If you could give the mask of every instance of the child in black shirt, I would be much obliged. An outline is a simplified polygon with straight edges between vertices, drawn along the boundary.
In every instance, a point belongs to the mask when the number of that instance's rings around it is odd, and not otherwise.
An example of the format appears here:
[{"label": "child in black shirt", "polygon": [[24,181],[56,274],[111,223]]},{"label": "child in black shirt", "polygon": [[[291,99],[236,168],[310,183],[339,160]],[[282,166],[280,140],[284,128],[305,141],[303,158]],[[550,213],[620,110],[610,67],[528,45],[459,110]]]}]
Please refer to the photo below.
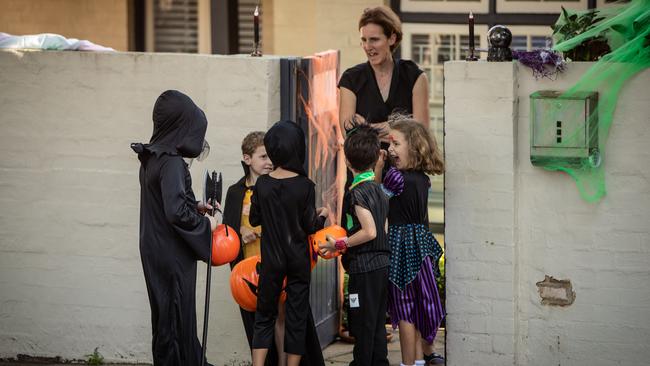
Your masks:
[{"label": "child in black shirt", "polygon": [[358,366],[388,366],[385,323],[387,307],[387,290],[390,261],[390,247],[387,240],[387,218],[389,206],[389,199],[375,179],[374,167],[380,155],[380,143],[377,130],[366,124],[355,125],[348,133],[344,145],[347,166],[355,176],[349,190],[344,196],[343,211],[348,238],[336,240],[328,236],[328,243],[321,247],[323,254],[337,250],[346,251],[342,258],[344,267],[349,275],[348,291],[349,295],[348,321],[351,335],[355,338],[353,353],[354,361],[349,365]]},{"label": "child in black shirt", "polygon": [[[267,153],[273,163],[275,170],[269,174],[259,177],[253,191],[249,219],[253,226],[262,225],[261,248],[262,265],[259,282],[257,307],[253,339],[253,366],[263,366],[269,348],[272,344],[275,318],[278,312],[278,301],[282,288],[284,278],[286,277],[285,334],[284,348],[287,353],[287,366],[298,366],[301,358],[306,352],[306,341],[309,324],[313,322],[309,301],[309,293],[311,276],[309,251],[307,237],[324,226],[325,219],[328,213],[326,208],[315,209],[315,194],[314,183],[307,177],[303,167],[305,155],[305,140],[303,132],[294,122],[283,121],[275,124],[265,135],[264,142]],[[314,349],[310,346],[310,353],[316,352],[320,353],[318,364],[324,365],[320,348]],[[309,358],[313,360],[318,355],[310,354]]]}]

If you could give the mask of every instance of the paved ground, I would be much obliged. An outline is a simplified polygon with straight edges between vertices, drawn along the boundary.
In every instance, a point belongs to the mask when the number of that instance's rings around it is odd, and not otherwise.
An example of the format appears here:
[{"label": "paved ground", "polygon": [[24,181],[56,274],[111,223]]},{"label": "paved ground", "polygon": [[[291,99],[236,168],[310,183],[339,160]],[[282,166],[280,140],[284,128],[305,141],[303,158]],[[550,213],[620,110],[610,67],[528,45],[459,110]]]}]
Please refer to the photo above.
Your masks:
[{"label": "paved ground", "polygon": [[[341,366],[348,365],[352,359],[352,344],[339,341],[332,344],[325,348],[323,352],[326,360],[326,366]],[[401,359],[398,331],[392,331],[393,337],[388,346],[390,366],[399,366]],[[33,363],[27,363],[5,362],[0,362],[0,366],[56,366],[61,364]],[[444,331],[440,330],[436,338],[435,347],[436,352],[444,355]],[[239,363],[222,365],[214,365],[217,366],[246,366],[251,364],[244,362]],[[120,364],[112,364],[112,366],[133,366],[133,364],[126,365]]]},{"label": "paved ground", "polygon": [[[323,351],[327,366],[348,366],[352,359],[352,345],[344,342],[335,342],[327,347]],[[398,332],[396,331],[392,331],[393,336],[392,340],[388,345],[388,356],[391,366],[400,366],[401,357]],[[435,341],[435,352],[444,355],[444,343],[444,331],[440,329]]]}]

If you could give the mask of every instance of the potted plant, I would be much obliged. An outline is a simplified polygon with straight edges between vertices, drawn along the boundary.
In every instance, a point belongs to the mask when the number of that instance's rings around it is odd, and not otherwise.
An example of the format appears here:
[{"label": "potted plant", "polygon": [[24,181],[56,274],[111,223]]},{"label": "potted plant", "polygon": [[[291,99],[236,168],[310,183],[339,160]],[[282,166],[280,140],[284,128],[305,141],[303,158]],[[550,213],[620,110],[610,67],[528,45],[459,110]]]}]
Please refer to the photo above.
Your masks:
[{"label": "potted plant", "polygon": [[[599,11],[594,9],[579,13],[570,13],[562,6],[562,12],[557,22],[552,27],[554,40],[556,44],[568,39],[570,39],[590,29],[605,18],[599,15]],[[601,57],[611,51],[610,47],[605,37],[602,34],[597,36],[589,38],[570,50],[564,51],[564,57],[574,61],[596,61]]]}]

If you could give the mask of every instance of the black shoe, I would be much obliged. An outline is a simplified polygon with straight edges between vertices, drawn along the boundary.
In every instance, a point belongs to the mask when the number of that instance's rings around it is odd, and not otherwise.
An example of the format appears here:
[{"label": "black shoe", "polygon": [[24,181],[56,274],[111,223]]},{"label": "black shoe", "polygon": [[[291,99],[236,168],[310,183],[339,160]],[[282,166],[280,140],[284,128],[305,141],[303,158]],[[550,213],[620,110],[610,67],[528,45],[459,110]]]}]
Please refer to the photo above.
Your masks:
[{"label": "black shoe", "polygon": [[424,355],[425,364],[428,365],[440,365],[445,363],[445,358],[441,355],[434,352],[432,354],[428,355]]}]

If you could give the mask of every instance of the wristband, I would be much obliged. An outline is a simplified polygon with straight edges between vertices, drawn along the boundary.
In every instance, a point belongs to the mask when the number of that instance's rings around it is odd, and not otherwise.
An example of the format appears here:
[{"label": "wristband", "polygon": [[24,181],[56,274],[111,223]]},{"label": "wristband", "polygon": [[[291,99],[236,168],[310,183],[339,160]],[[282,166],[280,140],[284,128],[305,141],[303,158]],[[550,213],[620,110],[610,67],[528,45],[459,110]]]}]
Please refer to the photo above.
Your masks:
[{"label": "wristband", "polygon": [[344,238],[338,239],[336,240],[335,244],[335,248],[340,251],[345,251],[348,247],[348,238],[346,237],[342,237]]}]

